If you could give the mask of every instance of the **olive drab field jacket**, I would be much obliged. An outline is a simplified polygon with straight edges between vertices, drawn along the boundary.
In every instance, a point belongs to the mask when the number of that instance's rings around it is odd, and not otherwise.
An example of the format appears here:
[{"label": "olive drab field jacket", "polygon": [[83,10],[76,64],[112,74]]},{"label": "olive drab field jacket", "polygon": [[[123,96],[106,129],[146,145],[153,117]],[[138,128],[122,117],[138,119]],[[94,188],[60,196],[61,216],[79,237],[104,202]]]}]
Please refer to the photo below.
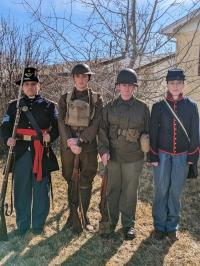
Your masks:
[{"label": "olive drab field jacket", "polygon": [[[99,93],[93,92],[92,90],[78,91],[75,87],[72,92],[68,92],[61,96],[58,106],[59,106],[59,116],[58,121],[59,129],[61,140],[61,151],[65,151],[68,147],[67,146],[67,139],[77,137],[77,133],[79,132],[80,137],[83,141],[82,148],[82,152],[87,152],[96,150],[97,148],[96,136],[99,128],[99,126],[103,104],[102,98]],[[71,113],[69,111],[69,106],[72,105]],[[89,106],[89,115],[87,110],[87,106]],[[85,109],[86,113],[82,114]],[[70,113],[72,117],[69,117]],[[88,124],[86,123],[88,119]],[[83,104],[80,103],[83,102]]]},{"label": "olive drab field jacket", "polygon": [[132,162],[142,160],[144,156],[143,152],[141,151],[140,140],[140,136],[144,133],[149,133],[149,127],[150,113],[147,105],[143,102],[132,96],[128,101],[123,101],[120,95],[116,100],[107,104],[104,109],[98,137],[99,137],[99,143],[98,147],[100,155],[109,152],[112,160],[116,160],[120,162]]}]

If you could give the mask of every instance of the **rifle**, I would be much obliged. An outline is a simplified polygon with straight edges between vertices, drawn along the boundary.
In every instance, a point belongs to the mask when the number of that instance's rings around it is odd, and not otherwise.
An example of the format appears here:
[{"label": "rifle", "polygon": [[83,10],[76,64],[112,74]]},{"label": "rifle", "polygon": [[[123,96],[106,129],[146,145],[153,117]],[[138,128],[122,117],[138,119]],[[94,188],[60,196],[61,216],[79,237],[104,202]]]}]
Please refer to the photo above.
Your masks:
[{"label": "rifle", "polygon": [[[14,146],[10,146],[9,149],[7,158],[5,168],[3,175],[3,179],[2,184],[0,196],[0,241],[7,241],[8,239],[6,222],[5,215],[7,215],[7,212],[8,206],[5,202],[6,193],[7,191],[8,179],[11,168],[13,157],[13,153]],[[20,86],[19,88],[17,101],[16,108],[17,110],[14,125],[12,133],[12,138],[16,139],[16,129],[17,129],[20,117],[20,107],[19,105],[21,96],[23,81],[24,74],[25,68],[24,69],[21,78]]]},{"label": "rifle", "polygon": [[109,208],[107,200],[107,192],[108,174],[108,169],[107,164],[104,169],[104,173],[102,177],[101,192],[101,198],[99,208],[100,208],[101,220],[99,223],[99,233],[102,237],[106,237],[110,232],[111,219],[110,218]]},{"label": "rifle", "polygon": [[102,237],[105,236],[110,233],[110,226],[111,222],[110,221],[110,217],[109,208],[107,200],[107,192],[108,174],[108,168],[109,167],[105,166],[104,171],[104,173],[102,177],[101,191],[100,196],[101,194],[101,198],[99,207],[101,216],[101,220],[99,223],[99,232]]},{"label": "rifle", "polygon": [[102,218],[101,221],[102,222],[106,222],[108,221],[107,204],[106,193],[107,189],[108,175],[108,170],[107,166],[105,166],[104,171],[103,177],[102,178],[101,191],[100,196],[101,194],[100,206],[99,204],[100,209],[100,213]]},{"label": "rifle", "polygon": [[[81,199],[80,182],[80,159],[79,155],[75,155],[74,160],[74,164],[72,176],[72,192],[71,190],[72,196],[72,218],[73,228],[75,232],[79,234],[80,232],[81,234],[82,230],[86,228],[85,216],[84,216],[82,203]],[[79,207],[80,214],[80,218],[78,212],[77,207]],[[80,141],[78,141],[77,146],[79,142]]]}]

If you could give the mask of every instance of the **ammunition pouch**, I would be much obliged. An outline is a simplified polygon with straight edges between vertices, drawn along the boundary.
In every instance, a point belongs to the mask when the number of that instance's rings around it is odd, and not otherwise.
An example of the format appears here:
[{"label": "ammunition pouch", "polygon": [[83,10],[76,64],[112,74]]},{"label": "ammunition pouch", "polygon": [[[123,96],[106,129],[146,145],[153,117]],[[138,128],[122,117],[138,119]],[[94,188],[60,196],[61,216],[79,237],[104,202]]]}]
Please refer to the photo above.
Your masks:
[{"label": "ammunition pouch", "polygon": [[65,118],[65,124],[66,124],[73,127],[82,127],[84,128],[89,126],[90,118],[90,106],[87,102],[80,100],[76,99],[78,100],[70,101],[69,101],[68,105],[68,109]]},{"label": "ammunition pouch", "polygon": [[124,136],[126,140],[126,141],[131,142],[137,142],[139,138],[139,134],[140,135],[138,130],[136,129],[118,129],[118,137],[120,136]]}]

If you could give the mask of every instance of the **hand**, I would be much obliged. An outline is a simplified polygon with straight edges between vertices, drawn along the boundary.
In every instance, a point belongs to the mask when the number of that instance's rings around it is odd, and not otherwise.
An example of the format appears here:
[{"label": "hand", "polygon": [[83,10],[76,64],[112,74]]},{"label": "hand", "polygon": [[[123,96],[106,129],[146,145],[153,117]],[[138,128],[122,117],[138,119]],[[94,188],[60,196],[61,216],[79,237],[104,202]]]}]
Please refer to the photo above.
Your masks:
[{"label": "hand", "polygon": [[189,165],[192,165],[194,163],[192,162],[188,162]]},{"label": "hand", "polygon": [[73,153],[77,155],[79,155],[81,153],[82,149],[82,148],[76,145],[72,145],[70,148],[72,152]]},{"label": "hand", "polygon": [[106,153],[102,155],[101,158],[103,165],[106,166],[108,162],[108,161],[110,158],[110,154],[108,153]]},{"label": "hand", "polygon": [[43,132],[43,142],[45,143],[49,143],[50,141],[50,135],[49,134],[45,132],[44,134]]},{"label": "hand", "polygon": [[156,162],[151,162],[151,165],[157,167],[158,167],[158,164],[160,163]]},{"label": "hand", "polygon": [[76,145],[77,145],[78,139],[79,138],[71,138],[67,140],[67,146],[71,148],[71,146]]},{"label": "hand", "polygon": [[8,138],[7,142],[7,146],[12,147],[10,146],[14,147],[16,144],[16,139],[15,139],[11,137],[9,138]]}]

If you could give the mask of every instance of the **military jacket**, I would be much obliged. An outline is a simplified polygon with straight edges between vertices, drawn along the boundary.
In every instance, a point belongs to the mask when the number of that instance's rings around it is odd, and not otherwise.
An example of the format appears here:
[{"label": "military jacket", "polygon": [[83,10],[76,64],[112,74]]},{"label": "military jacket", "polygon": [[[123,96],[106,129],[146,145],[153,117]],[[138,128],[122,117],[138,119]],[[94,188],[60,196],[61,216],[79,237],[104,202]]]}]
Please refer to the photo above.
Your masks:
[{"label": "military jacket", "polygon": [[178,100],[174,101],[170,94],[168,94],[167,99],[168,102],[184,126],[190,139],[190,144],[183,130],[178,121],[174,117],[164,101],[163,100],[158,102],[153,105],[151,114],[150,131],[150,143],[151,147],[150,154],[150,162],[159,162],[159,157],[158,153],[161,151],[172,155],[176,155],[186,153],[187,155],[187,161],[194,162],[198,161],[199,151],[199,118],[197,104],[187,97],[180,96]]},{"label": "military jacket", "polygon": [[[40,95],[36,95],[35,98],[29,98],[26,96],[22,97],[26,105],[32,113],[38,125],[42,129],[47,129],[50,136],[51,143],[59,137],[58,128],[58,120],[57,122],[58,112],[56,107],[53,102],[45,98]],[[1,136],[6,144],[8,138],[12,136],[12,132],[14,124],[16,113],[16,106],[17,100],[14,100],[9,103],[7,111],[4,116],[3,121],[1,127]],[[33,141],[17,140],[14,150],[15,156],[15,160],[17,160],[28,150],[30,150],[34,157],[34,152]],[[45,150],[44,152],[43,159],[44,171],[53,171],[58,169],[58,164],[55,156],[50,146],[50,162],[47,156]],[[20,116],[19,125],[18,123],[18,128],[29,129],[33,129],[33,128],[30,122],[27,118],[23,111],[21,111]]]},{"label": "military jacket", "polygon": [[143,159],[144,154],[141,150],[140,145],[140,137],[142,133],[149,133],[149,123],[150,115],[149,110],[146,104],[140,100],[132,96],[128,101],[124,101],[120,95],[117,99],[112,102],[109,102],[104,108],[98,137],[99,141],[98,147],[100,155],[102,155],[105,153],[110,153],[111,159],[116,160],[120,162],[132,162],[137,161]]},{"label": "military jacket", "polygon": [[65,119],[67,111],[67,97],[68,93],[65,94],[61,96],[58,106],[59,106],[59,117],[58,119],[59,131],[61,139],[61,150],[64,151],[68,149],[67,144],[67,139],[72,138],[77,138],[78,136],[78,130],[79,132],[79,136],[83,141],[82,145],[81,143],[82,148],[82,152],[88,152],[97,150],[97,142],[96,138],[99,127],[100,120],[101,116],[101,112],[103,107],[103,103],[102,98],[97,92],[97,99],[95,103],[91,94],[95,94],[96,93],[90,90],[89,89],[89,94],[87,90],[81,92],[74,88],[73,91],[71,98],[72,101],[76,99],[84,101],[91,104],[90,105],[91,113],[93,113],[92,118],[90,121],[89,126],[84,128],[78,129],[76,129],[70,126],[65,123]]}]

